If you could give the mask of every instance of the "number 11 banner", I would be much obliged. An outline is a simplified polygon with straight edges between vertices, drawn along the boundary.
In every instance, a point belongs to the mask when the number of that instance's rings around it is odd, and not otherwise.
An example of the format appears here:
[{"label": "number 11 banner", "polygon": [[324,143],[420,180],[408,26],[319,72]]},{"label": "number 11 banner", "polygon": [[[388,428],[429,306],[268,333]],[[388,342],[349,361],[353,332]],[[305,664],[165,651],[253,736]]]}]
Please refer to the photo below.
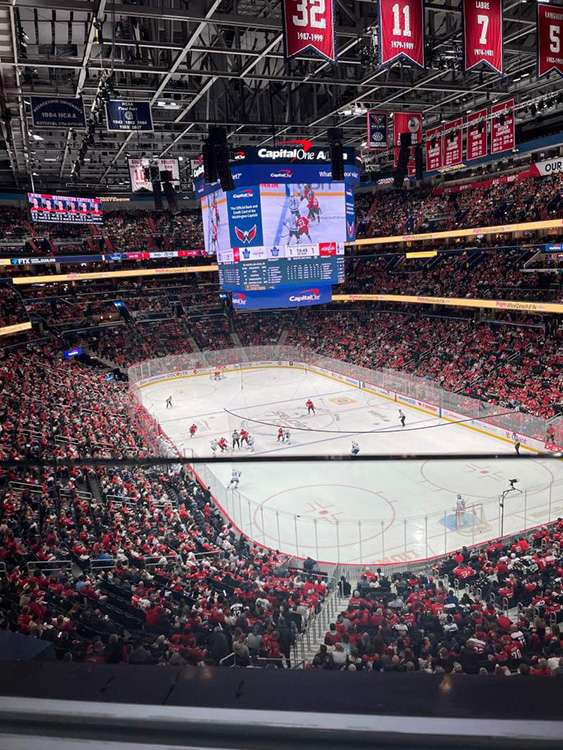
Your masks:
[{"label": "number 11 banner", "polygon": [[550,4],[537,3],[537,45],[538,67],[537,75],[540,77],[554,70],[563,75],[563,6],[557,6]]},{"label": "number 11 banner", "polygon": [[423,0],[379,0],[379,43],[380,65],[392,64],[402,56],[420,67],[424,67],[424,7]]},{"label": "number 11 banner", "polygon": [[503,73],[503,23],[502,0],[463,0],[464,61],[464,70],[468,71],[482,63],[486,64],[489,68],[499,73]]},{"label": "number 11 banner", "polygon": [[291,57],[297,55],[310,48],[329,60],[336,61],[334,18],[334,0],[283,0],[284,34],[286,57]]}]

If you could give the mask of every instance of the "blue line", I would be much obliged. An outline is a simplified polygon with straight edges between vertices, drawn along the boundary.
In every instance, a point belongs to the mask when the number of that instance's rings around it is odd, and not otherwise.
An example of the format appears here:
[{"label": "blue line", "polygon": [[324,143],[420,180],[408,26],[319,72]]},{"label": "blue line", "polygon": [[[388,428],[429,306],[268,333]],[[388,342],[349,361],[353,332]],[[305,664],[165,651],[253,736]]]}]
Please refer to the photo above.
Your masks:
[{"label": "blue line", "polygon": [[287,184],[283,187],[285,187],[286,196],[284,200],[284,203],[282,211],[280,215],[280,219],[277,227],[273,245],[277,246],[281,244],[281,234],[284,224],[288,206],[288,198],[290,190],[290,186]]}]

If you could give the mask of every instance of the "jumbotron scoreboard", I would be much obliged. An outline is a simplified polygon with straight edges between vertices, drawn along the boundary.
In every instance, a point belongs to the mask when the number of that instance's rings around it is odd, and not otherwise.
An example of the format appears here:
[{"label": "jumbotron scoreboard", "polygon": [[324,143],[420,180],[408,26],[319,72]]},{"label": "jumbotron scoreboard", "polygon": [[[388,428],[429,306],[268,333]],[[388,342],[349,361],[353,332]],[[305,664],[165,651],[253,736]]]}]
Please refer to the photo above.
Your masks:
[{"label": "jumbotron scoreboard", "polygon": [[[197,177],[198,165],[194,167],[196,192],[200,196],[205,244],[207,253],[217,255],[221,288],[233,293],[233,304],[240,309],[257,309],[262,301],[264,307],[322,303],[330,300],[331,287],[345,280],[344,248],[346,241],[354,240],[355,224],[353,190],[359,178],[353,149],[345,149],[344,180],[339,182],[331,180],[330,155],[326,148],[281,148],[276,149],[246,148],[237,150],[230,165],[235,188],[225,194],[217,183],[210,185]],[[288,295],[276,294],[282,290],[288,291]]]}]

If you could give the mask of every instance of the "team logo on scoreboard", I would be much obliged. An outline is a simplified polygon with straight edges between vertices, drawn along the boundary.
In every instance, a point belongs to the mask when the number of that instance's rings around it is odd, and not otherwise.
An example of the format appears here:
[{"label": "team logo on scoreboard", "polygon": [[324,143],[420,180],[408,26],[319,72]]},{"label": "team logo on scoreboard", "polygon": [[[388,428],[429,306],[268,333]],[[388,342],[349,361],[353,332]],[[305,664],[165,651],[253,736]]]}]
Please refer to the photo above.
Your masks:
[{"label": "team logo on scoreboard", "polygon": [[257,226],[253,225],[249,230],[243,230],[236,226],[235,227],[235,234],[237,238],[243,245],[247,245],[253,241],[256,237],[257,233]]},{"label": "team logo on scoreboard", "polygon": [[320,290],[317,288],[312,288],[303,290],[295,294],[291,294],[288,298],[290,302],[309,302],[318,301],[320,298]]},{"label": "team logo on scoreboard", "polygon": [[240,306],[246,305],[247,301],[247,295],[242,292],[232,292],[232,301],[233,305]]},{"label": "team logo on scoreboard", "polygon": [[273,246],[270,250],[271,256],[274,257],[279,257],[280,253],[280,248],[276,246]]},{"label": "team logo on scoreboard", "polygon": [[233,157],[234,160],[242,160],[246,158],[246,152],[243,150],[238,150],[234,152]]},{"label": "team logo on scoreboard", "polygon": [[284,168],[279,170],[275,172],[270,173],[270,177],[273,178],[291,178],[293,174],[292,170],[288,168]]}]

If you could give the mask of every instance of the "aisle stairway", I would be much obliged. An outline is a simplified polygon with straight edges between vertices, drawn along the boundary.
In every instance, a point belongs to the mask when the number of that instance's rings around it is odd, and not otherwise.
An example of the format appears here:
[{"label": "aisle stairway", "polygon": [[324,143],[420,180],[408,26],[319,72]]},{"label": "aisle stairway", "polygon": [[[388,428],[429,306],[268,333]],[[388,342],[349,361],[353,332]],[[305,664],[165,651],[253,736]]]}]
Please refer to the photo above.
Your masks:
[{"label": "aisle stairway", "polygon": [[330,623],[334,622],[338,614],[346,609],[350,600],[349,596],[341,597],[337,586],[329,595],[323,604],[320,612],[308,621],[304,632],[298,638],[293,650],[294,668],[304,668],[306,663],[311,662],[324,640],[325,633],[329,628]]}]

